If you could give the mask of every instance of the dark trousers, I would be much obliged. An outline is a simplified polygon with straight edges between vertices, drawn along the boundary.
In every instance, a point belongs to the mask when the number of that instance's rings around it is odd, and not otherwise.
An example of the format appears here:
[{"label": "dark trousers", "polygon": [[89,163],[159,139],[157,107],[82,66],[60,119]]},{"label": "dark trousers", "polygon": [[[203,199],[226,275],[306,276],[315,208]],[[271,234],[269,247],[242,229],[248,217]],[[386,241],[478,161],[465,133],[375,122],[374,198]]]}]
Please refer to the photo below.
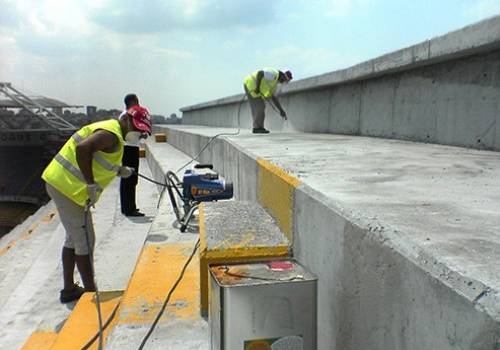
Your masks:
[{"label": "dark trousers", "polygon": [[253,128],[256,129],[264,128],[265,112],[265,105],[264,101],[261,97],[253,98],[245,85],[244,84],[244,89],[249,103],[252,115],[253,121]]},{"label": "dark trousers", "polygon": [[[128,178],[121,178],[120,189],[121,211],[124,215],[125,214],[131,213],[137,210],[136,203],[136,186],[138,182],[138,176],[134,174]],[[132,167],[138,172],[139,164],[139,147],[130,146],[124,145],[124,152],[122,160],[122,165]]]}]

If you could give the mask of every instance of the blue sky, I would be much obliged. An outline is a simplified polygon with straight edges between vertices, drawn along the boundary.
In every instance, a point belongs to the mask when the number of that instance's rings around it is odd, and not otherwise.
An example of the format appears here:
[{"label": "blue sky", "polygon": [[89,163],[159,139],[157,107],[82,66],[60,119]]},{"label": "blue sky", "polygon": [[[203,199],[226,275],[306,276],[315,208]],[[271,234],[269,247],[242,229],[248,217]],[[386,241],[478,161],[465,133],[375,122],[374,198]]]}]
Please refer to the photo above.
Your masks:
[{"label": "blue sky", "polygon": [[500,13],[500,0],[422,0],[418,1],[384,0],[160,0],[137,1],[125,0],[0,0],[0,81],[9,81],[28,92],[37,93],[73,104],[94,105],[103,108],[122,108],[122,97],[129,92],[137,92],[142,103],[154,113],[168,115],[182,107],[242,92],[242,79],[247,73],[264,66],[291,69],[297,79],[341,69],[448,32]]}]

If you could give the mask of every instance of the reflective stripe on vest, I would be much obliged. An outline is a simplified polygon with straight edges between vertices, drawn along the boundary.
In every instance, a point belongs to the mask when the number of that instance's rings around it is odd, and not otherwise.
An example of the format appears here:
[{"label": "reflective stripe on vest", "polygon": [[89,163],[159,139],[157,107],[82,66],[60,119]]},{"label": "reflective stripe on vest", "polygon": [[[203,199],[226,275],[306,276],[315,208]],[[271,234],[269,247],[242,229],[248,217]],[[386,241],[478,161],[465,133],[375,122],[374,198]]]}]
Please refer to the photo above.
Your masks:
[{"label": "reflective stripe on vest", "polygon": [[[53,158],[58,162],[67,170],[73,175],[83,182],[85,182],[84,176],[83,175],[79,169],[75,167],[67,160],[59,154],[55,154],[57,155]],[[97,184],[98,188],[98,191],[102,191],[101,185]]]}]

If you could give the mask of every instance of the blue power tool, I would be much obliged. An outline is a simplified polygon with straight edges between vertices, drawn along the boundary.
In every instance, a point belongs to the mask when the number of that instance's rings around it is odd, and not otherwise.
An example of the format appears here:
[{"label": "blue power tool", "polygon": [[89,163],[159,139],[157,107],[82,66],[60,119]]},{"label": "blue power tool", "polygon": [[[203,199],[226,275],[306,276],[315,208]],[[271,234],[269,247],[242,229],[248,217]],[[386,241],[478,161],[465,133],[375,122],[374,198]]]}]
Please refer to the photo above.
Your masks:
[{"label": "blue power tool", "polygon": [[[169,171],[166,176],[167,187],[169,195],[175,214],[180,225],[180,232],[185,231],[191,218],[201,202],[207,202],[231,199],[233,196],[233,184],[220,179],[218,174],[214,172],[212,164],[197,164],[191,169],[185,171],[182,182],[180,182],[177,176],[173,172]],[[183,202],[183,212],[182,216],[177,203],[176,196]]]}]

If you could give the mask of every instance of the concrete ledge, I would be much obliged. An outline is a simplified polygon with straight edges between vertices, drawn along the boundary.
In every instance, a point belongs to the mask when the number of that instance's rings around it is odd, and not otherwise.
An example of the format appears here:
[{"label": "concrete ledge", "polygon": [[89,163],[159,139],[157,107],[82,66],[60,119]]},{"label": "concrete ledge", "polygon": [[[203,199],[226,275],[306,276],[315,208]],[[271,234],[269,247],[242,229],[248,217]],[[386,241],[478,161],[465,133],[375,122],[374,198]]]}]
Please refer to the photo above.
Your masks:
[{"label": "concrete ledge", "polygon": [[235,201],[222,201],[224,202],[204,203],[200,206],[200,267],[201,313],[207,316],[209,301],[209,283],[208,268],[210,264],[222,263],[243,262],[253,260],[269,259],[289,256],[290,248],[289,241],[283,232],[278,228],[274,219],[261,207],[255,203]]},{"label": "concrete ledge", "polygon": [[288,239],[293,243],[293,207],[295,190],[300,184],[300,180],[289,174],[279,167],[266,160],[260,158],[256,160],[259,165],[258,186],[258,197],[259,203],[268,210],[277,221],[278,225],[285,233]]},{"label": "concrete ledge", "polygon": [[[418,67],[491,51],[500,48],[500,15],[485,20],[403,49],[398,50],[359,64],[349,68],[295,81],[291,84],[281,89],[281,95],[301,92],[305,90],[320,89],[334,85],[347,83],[359,80],[367,79],[386,74],[412,69]],[[228,104],[239,103],[244,94],[238,94],[181,108],[181,112],[186,112]]]},{"label": "concrete ledge", "polygon": [[[497,102],[500,91],[497,78],[500,67],[500,15],[444,35],[388,54],[346,69],[300,80],[283,87],[277,93],[289,119],[285,123],[268,107],[265,127],[273,131],[292,131],[372,136],[500,151],[500,107]],[[183,123],[216,127],[239,127],[251,129],[251,113],[247,102],[242,100],[242,94],[183,108]]]},{"label": "concrete ledge", "polygon": [[[464,349],[496,349],[500,343],[500,281],[497,274],[500,258],[497,240],[498,215],[494,214],[500,205],[491,190],[496,188],[500,165],[497,153],[459,148],[371,138],[309,134],[272,134],[262,137],[243,132],[240,136],[216,139],[200,156],[200,162],[213,162],[216,169],[226,176],[232,176],[240,200],[258,200],[258,158],[264,158],[301,181],[294,191],[293,218],[293,255],[319,276],[319,349],[404,349],[402,348],[453,350]],[[223,131],[219,128],[183,126],[169,128],[170,142],[187,153],[195,155],[212,136]]]}]

